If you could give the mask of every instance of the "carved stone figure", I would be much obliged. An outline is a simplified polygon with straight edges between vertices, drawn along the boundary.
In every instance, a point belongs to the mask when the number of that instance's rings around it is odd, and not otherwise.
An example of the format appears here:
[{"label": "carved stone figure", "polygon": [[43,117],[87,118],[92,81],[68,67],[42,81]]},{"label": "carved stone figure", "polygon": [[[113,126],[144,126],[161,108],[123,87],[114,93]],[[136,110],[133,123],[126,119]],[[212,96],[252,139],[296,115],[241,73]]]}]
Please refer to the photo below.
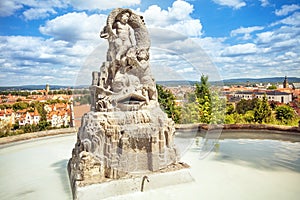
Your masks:
[{"label": "carved stone figure", "polygon": [[149,55],[150,41],[149,34],[143,20],[143,17],[138,15],[127,9],[118,8],[112,11],[108,17],[106,25],[100,33],[101,38],[107,39],[109,44],[107,55],[107,59],[101,66],[99,72],[93,72],[92,76],[93,78],[90,88],[91,94],[91,111],[85,114],[82,118],[81,126],[78,132],[77,141],[73,150],[71,158],[68,165],[71,183],[79,186],[89,184],[96,183],[128,176],[132,173],[143,171],[153,172],[161,170],[173,164],[177,163],[178,157],[173,141],[175,131],[174,123],[161,109],[158,104],[156,86],[150,67],[150,53]]}]

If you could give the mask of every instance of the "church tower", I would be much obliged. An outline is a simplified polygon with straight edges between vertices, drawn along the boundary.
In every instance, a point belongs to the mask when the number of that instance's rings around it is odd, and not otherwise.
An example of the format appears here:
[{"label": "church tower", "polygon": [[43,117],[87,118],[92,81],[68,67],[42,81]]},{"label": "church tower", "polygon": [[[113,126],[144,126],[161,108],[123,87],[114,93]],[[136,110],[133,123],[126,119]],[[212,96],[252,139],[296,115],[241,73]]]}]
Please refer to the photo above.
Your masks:
[{"label": "church tower", "polygon": [[49,84],[46,84],[46,88],[45,95],[49,95],[48,94],[50,90],[50,88]]},{"label": "church tower", "polygon": [[285,76],[285,78],[283,82],[283,88],[289,88],[289,84],[287,78],[287,76]]}]

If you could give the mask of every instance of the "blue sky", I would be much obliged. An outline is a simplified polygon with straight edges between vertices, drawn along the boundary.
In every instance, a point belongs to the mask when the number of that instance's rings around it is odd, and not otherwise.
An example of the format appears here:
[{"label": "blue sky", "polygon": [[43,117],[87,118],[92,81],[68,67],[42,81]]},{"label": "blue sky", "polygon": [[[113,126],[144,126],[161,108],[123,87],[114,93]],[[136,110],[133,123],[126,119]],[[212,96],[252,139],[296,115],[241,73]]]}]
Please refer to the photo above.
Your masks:
[{"label": "blue sky", "polygon": [[119,7],[130,8],[137,13],[143,15],[150,33],[152,42],[151,55],[151,65],[153,73],[157,81],[182,79],[189,80],[199,80],[202,73],[208,75],[210,80],[215,80],[235,78],[250,78],[294,76],[299,77],[300,67],[300,0],[173,0],[160,1],[156,0],[116,0],[112,1],[102,0],[0,0],[0,85],[5,86],[35,84],[55,84],[70,85],[81,84],[90,85],[91,71],[98,70],[105,57],[107,42],[99,37],[99,33],[105,24],[106,17],[113,8]]}]

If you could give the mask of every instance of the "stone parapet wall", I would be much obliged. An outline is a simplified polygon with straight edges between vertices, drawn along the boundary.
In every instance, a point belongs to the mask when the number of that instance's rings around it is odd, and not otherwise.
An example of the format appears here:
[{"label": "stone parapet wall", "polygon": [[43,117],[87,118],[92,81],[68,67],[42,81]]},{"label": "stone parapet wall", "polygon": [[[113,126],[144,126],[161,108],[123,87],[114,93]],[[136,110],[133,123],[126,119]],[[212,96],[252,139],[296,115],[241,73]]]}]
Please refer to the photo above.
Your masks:
[{"label": "stone parapet wall", "polygon": [[77,132],[76,128],[63,128],[61,129],[56,129],[43,131],[37,132],[28,133],[17,135],[0,138],[0,145],[16,142],[26,140],[43,137],[58,135],[64,134],[68,134],[75,133]]},{"label": "stone parapet wall", "polygon": [[205,124],[201,124],[197,123],[199,124],[177,124],[175,125],[176,131],[184,132],[193,131],[210,130],[214,129],[235,130],[241,129],[242,130],[248,129],[246,130],[270,130],[288,132],[300,133],[300,127],[294,126],[271,125],[269,124],[227,124],[219,125]]}]

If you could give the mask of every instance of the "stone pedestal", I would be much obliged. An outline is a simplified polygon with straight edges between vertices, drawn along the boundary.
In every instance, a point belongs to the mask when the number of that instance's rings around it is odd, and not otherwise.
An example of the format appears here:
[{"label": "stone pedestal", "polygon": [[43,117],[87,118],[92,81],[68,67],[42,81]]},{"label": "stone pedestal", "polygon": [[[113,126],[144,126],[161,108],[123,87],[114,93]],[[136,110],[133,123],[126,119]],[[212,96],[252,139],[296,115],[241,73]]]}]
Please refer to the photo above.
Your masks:
[{"label": "stone pedestal", "polygon": [[129,178],[135,173],[150,174],[165,169],[177,163],[178,157],[173,141],[175,131],[174,126],[174,122],[157,106],[152,106],[151,109],[134,111],[95,112],[91,111],[85,114],[82,118],[81,126],[78,132],[77,141],[68,165],[68,169],[72,188],[75,198],[78,188],[89,185],[102,183],[122,178],[124,179]]}]

